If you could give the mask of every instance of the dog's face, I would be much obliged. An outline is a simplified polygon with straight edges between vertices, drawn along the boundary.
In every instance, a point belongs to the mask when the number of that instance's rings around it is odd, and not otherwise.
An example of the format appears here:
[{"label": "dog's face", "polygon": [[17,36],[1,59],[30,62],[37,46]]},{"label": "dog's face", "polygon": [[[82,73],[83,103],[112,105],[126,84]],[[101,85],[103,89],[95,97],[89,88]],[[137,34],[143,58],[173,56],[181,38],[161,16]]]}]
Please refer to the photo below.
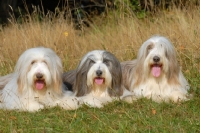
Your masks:
[{"label": "dog's face", "polygon": [[163,37],[152,37],[144,43],[140,49],[138,56],[138,59],[144,62],[144,72],[147,74],[156,78],[158,78],[164,74],[168,74],[168,77],[175,73],[179,70],[177,63],[175,51],[169,40]]},{"label": "dog's face", "polygon": [[27,74],[27,76],[28,84],[33,87],[33,88],[37,90],[41,90],[46,89],[46,87],[51,85],[52,84],[51,73],[48,66],[47,62],[44,61],[46,60],[40,59],[36,59],[38,60],[33,60],[30,65],[30,69]]},{"label": "dog's face", "polygon": [[146,64],[145,65],[149,70],[147,71],[150,71],[153,76],[157,78],[158,77],[163,73],[161,72],[165,72],[168,71],[168,60],[166,52],[167,53],[165,46],[164,45],[166,44],[158,43],[152,43],[148,45],[146,49],[147,50],[146,53],[147,53],[145,61]]},{"label": "dog's face", "polygon": [[111,64],[111,62],[110,61],[105,59],[101,53],[96,53],[90,57],[88,57],[88,60],[90,60],[90,65],[88,66],[90,66],[89,70],[87,74],[87,85],[90,86],[106,86],[111,87],[112,76],[109,70],[109,68]]},{"label": "dog's face", "polygon": [[38,48],[32,48],[25,51],[20,57],[15,68],[15,72],[17,73],[17,80],[19,92],[23,92],[23,89],[31,88],[34,90],[41,91],[39,92],[44,92],[46,89],[51,88],[57,93],[61,94],[62,90],[62,80],[61,76],[63,71],[62,67],[62,63],[60,59],[52,49],[40,47]]},{"label": "dog's face", "polygon": [[114,55],[109,52],[101,50],[94,50],[85,55],[82,59],[76,71],[76,76],[75,83],[73,89],[76,92],[77,96],[83,96],[91,92],[91,91],[98,90],[101,92],[105,91],[106,88],[108,88],[109,94],[112,95],[121,95],[122,91],[121,89],[122,77],[122,73],[120,63]]}]

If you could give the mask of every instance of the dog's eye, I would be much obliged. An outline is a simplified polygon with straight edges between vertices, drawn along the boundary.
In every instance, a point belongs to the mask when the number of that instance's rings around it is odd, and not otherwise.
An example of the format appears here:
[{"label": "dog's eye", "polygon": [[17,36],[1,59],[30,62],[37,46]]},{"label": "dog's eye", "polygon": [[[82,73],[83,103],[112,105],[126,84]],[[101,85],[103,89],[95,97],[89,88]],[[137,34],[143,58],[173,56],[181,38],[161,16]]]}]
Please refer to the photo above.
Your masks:
[{"label": "dog's eye", "polygon": [[32,66],[36,61],[34,59],[31,63]]},{"label": "dog's eye", "polygon": [[103,63],[107,65],[108,67],[110,64],[109,60],[103,60]]},{"label": "dog's eye", "polygon": [[44,60],[43,63],[47,64],[46,60],[45,62]]},{"label": "dog's eye", "polygon": [[168,59],[169,58],[168,53],[169,52],[165,51],[165,55]]},{"label": "dog's eye", "polygon": [[95,62],[92,60],[90,60],[90,64],[94,64]]},{"label": "dog's eye", "polygon": [[153,45],[149,45],[147,48],[147,49],[149,52],[152,48],[153,50]]},{"label": "dog's eye", "polygon": [[147,46],[147,54],[155,47],[153,46],[155,45],[151,44]]}]

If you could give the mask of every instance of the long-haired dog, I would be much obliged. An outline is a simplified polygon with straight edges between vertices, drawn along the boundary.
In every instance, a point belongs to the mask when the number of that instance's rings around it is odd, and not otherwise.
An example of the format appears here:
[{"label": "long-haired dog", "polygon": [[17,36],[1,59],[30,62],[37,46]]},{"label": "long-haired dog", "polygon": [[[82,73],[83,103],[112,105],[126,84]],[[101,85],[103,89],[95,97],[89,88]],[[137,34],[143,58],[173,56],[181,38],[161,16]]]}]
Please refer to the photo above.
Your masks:
[{"label": "long-haired dog", "polygon": [[64,82],[68,82],[72,84],[73,84],[73,90],[75,94],[78,98],[80,103],[83,103],[93,107],[103,107],[105,104],[110,102],[114,99],[122,98],[131,95],[131,93],[125,89],[122,85],[122,72],[120,63],[116,57],[111,53],[107,51],[101,50],[93,50],[95,51],[91,51],[84,56],[80,62],[76,70],[73,70],[68,72],[63,75],[63,78]]},{"label": "long-haired dog", "polygon": [[182,73],[178,64],[175,50],[172,45],[170,41],[166,38],[162,36],[154,36],[144,42],[140,49],[136,60],[128,61],[121,63],[122,67],[123,75],[124,86],[134,93],[136,98],[144,97],[149,98],[155,101],[159,102],[164,101],[166,102],[171,101],[176,102],[186,100],[189,88],[189,85]]},{"label": "long-haired dog", "polygon": [[78,106],[77,100],[73,97],[73,93],[67,90],[63,84],[62,80],[62,76],[63,70],[61,61],[54,51],[49,48],[38,47],[36,48],[32,48],[25,51],[19,58],[15,67],[14,73],[1,77],[0,78],[1,85],[6,87],[0,89],[0,108],[5,109],[15,109],[21,111],[37,111],[46,107],[50,107],[59,106],[65,109],[76,109]]}]

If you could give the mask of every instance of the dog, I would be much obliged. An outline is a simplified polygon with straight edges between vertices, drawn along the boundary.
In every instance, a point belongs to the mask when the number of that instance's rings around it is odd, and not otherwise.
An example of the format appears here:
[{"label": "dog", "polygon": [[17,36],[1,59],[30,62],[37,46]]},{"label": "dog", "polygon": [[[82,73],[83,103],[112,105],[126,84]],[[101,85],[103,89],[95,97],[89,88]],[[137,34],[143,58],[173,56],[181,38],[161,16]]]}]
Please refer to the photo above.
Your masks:
[{"label": "dog", "polygon": [[68,91],[62,81],[62,77],[63,71],[62,64],[61,60],[52,49],[48,48],[40,47],[31,48],[22,53],[18,60],[13,73],[7,75],[0,78],[0,82],[2,87],[0,91],[0,108],[3,109],[13,110],[26,111],[34,112],[44,108],[59,106],[64,109],[68,110],[77,109],[78,107],[78,102],[71,91]]},{"label": "dog", "polygon": [[171,42],[165,36],[155,35],[144,42],[138,52],[137,59],[130,61],[126,61],[121,63],[123,76],[123,83],[125,87],[133,93],[135,99],[145,97],[157,102],[165,102],[174,101],[172,102],[184,101],[188,99],[188,91],[190,87],[187,81],[181,71],[176,57],[176,53]]},{"label": "dog", "polygon": [[63,82],[67,84],[69,83],[73,85],[72,89],[77,97],[78,97],[80,103],[88,105],[92,107],[96,107],[100,108],[104,106],[106,104],[113,101],[114,100],[123,99],[124,97],[128,97],[132,95],[129,91],[124,88],[122,84],[122,72],[120,63],[116,57],[111,53],[107,51],[103,50],[95,50],[88,52],[81,60],[77,68],[78,69],[72,70],[63,74]]}]

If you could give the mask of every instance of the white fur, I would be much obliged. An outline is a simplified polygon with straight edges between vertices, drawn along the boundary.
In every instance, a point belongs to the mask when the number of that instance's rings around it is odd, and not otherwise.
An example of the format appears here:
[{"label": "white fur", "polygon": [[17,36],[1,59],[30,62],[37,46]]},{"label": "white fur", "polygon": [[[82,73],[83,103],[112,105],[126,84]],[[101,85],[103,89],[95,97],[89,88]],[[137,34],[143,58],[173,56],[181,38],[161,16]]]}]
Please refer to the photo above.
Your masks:
[{"label": "white fur", "polygon": [[[52,107],[59,106],[67,110],[74,109],[78,108],[78,104],[76,98],[74,97],[72,92],[64,91],[64,86],[61,78],[63,70],[62,69],[62,63],[59,57],[52,50],[48,48],[39,47],[37,48],[32,48],[25,51],[20,57],[16,65],[14,73],[12,75],[11,79],[0,92],[0,102],[1,100],[0,108],[7,109],[14,109],[22,111],[37,111],[46,107]],[[36,89],[35,84],[36,79],[37,81],[36,74],[41,73],[44,77],[42,78],[45,82],[45,87],[40,90]]]},{"label": "white fur", "polygon": [[[150,98],[155,101],[158,102],[164,101],[168,102],[171,101],[175,102],[187,100],[189,85],[187,81],[183,75],[178,64],[176,57],[175,51],[171,43],[167,38],[160,36],[153,36],[145,42],[143,44],[140,49],[136,60],[132,61],[132,65],[133,67],[128,66],[127,68],[132,69],[130,75],[126,78],[128,85],[129,90],[133,92],[136,98],[147,97],[145,98]],[[156,63],[153,59],[156,55],[161,60],[157,63],[162,66],[161,68],[161,72],[160,76],[156,77],[151,73],[151,66]],[[121,66],[125,65],[124,70],[126,69],[126,62]],[[124,77],[128,75],[126,72]],[[131,65],[131,62],[127,63]]]},{"label": "white fur", "polygon": [[100,108],[105,107],[103,106],[109,103],[114,101],[123,100],[127,101],[127,99],[132,100],[133,93],[132,93],[123,87],[124,91],[122,96],[118,97],[113,97],[111,96],[107,93],[107,89],[103,92],[96,91],[98,92],[93,91],[93,92],[88,94],[88,95],[80,97],[77,98],[79,102],[79,104],[85,104],[91,107],[95,107]]},{"label": "white fur", "polygon": [[110,97],[109,95],[106,91],[108,90],[103,90],[105,91],[101,92],[97,90],[98,91],[93,91],[87,95],[79,97],[78,98],[78,99],[80,103],[81,104],[85,104],[91,107],[96,107],[100,108],[104,106],[106,104],[113,101],[114,100],[118,98]]},{"label": "white fur", "polygon": [[[109,71],[107,67],[103,62],[101,58],[97,58],[99,60],[96,60],[95,64],[91,67],[87,74],[87,85],[90,86],[94,87],[93,91],[95,91],[102,90],[98,87],[102,87],[95,84],[94,83],[94,78],[97,77],[96,72],[97,70],[101,70],[102,71],[102,75],[101,77],[106,79],[104,84],[106,87],[110,87],[111,85],[112,80],[112,76]],[[98,95],[101,93],[97,92],[97,96]],[[95,57],[98,57],[99,54],[95,54],[98,55]]]},{"label": "white fur", "polygon": [[[133,90],[134,95],[138,98],[140,98],[145,97],[153,100],[154,101],[159,102],[163,101],[167,102],[171,101],[176,102],[184,100],[187,100],[187,85],[184,86],[186,87],[182,87],[179,85],[170,85],[167,81],[166,77],[164,76],[158,79],[155,79],[151,77],[145,82],[141,83],[138,87]],[[180,75],[180,80],[184,80],[183,79]]]}]

